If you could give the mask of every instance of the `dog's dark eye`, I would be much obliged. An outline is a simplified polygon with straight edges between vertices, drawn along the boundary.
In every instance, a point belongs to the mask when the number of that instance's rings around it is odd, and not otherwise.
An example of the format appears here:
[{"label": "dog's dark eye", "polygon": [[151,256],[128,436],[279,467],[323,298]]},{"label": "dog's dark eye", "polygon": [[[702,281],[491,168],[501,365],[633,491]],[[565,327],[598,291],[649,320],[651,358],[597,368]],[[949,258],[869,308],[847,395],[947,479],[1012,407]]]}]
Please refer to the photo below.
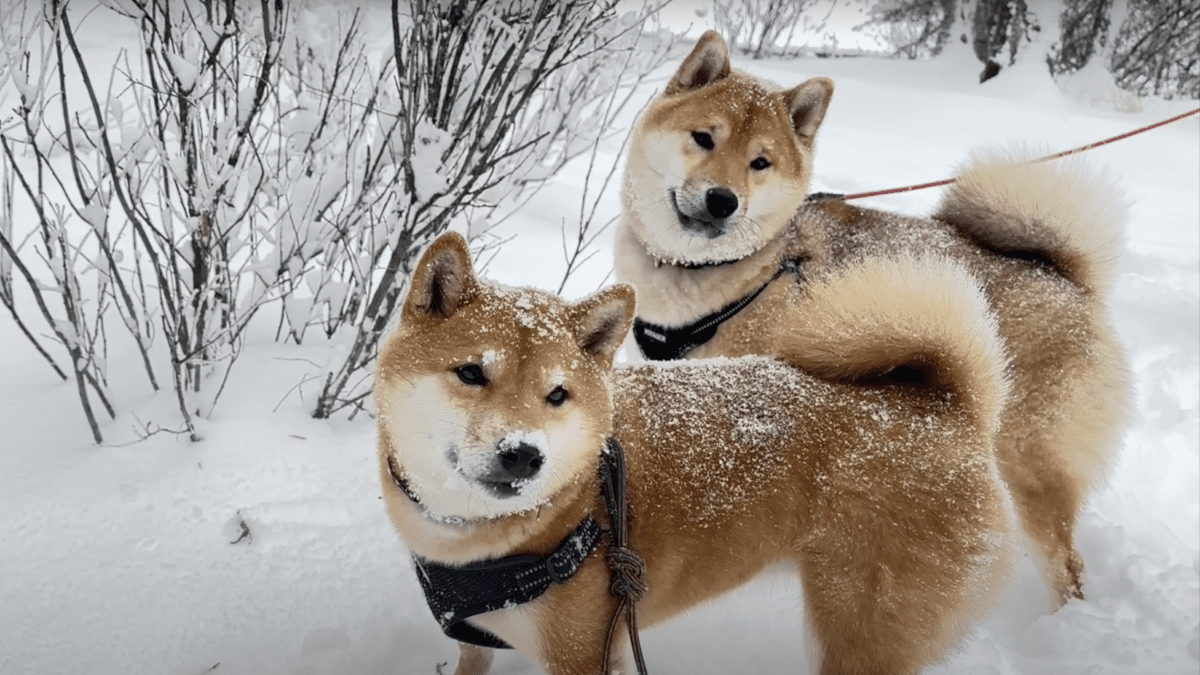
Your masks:
[{"label": "dog's dark eye", "polygon": [[565,402],[568,397],[568,393],[562,386],[558,386],[547,395],[546,400],[549,404],[555,407],[561,406]]},{"label": "dog's dark eye", "polygon": [[488,381],[480,366],[473,364],[468,364],[454,369],[455,373],[463,383],[475,386],[482,386],[487,385]]},{"label": "dog's dark eye", "polygon": [[753,160],[750,164],[750,168],[756,171],[761,171],[771,166],[771,163],[766,158],[760,157]]},{"label": "dog's dark eye", "polygon": [[710,150],[714,148],[714,143],[712,137],[708,133],[700,132],[692,132],[691,136],[695,143],[706,150]]}]

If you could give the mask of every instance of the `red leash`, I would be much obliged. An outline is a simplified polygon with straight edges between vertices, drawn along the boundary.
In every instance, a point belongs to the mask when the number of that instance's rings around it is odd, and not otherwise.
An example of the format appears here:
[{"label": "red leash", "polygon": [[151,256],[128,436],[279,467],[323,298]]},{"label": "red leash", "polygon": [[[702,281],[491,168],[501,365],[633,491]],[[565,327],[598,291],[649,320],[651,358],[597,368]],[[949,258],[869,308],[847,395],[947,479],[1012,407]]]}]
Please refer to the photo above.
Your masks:
[{"label": "red leash", "polygon": [[[1200,113],[1200,107],[1198,109],[1113,137],[1069,150],[1050,155],[1033,161],[1040,162],[1061,158],[1089,150],[1161,127]],[[884,190],[852,194],[841,197],[843,201],[912,191],[948,185],[956,181],[953,179],[946,179],[938,181]]]}]

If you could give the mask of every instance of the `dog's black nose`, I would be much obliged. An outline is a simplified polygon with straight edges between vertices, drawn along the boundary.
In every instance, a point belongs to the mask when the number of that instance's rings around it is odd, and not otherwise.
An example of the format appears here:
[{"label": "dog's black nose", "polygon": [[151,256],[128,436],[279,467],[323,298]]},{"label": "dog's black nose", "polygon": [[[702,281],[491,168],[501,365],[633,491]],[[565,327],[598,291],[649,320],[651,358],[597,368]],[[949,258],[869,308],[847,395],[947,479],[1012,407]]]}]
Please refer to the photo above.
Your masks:
[{"label": "dog's black nose", "polygon": [[706,194],[706,207],[710,215],[719,219],[726,218],[737,210],[738,206],[738,199],[736,195],[728,189],[722,188],[710,188]]},{"label": "dog's black nose", "polygon": [[540,469],[544,461],[541,451],[532,445],[521,443],[500,451],[499,456],[502,468],[515,479],[524,479],[535,475]]}]

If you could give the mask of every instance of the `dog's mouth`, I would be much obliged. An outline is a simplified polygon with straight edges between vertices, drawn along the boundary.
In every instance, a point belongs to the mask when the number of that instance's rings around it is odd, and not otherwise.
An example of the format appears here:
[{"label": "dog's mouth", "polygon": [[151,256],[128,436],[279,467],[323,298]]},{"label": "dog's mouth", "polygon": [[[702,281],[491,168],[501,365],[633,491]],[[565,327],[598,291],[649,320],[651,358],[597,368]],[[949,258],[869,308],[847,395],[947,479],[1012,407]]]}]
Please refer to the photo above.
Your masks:
[{"label": "dog's mouth", "polygon": [[668,190],[669,202],[682,228],[687,231],[712,239],[723,235],[727,230],[715,221],[685,214],[679,207],[675,189]]},{"label": "dog's mouth", "polygon": [[517,496],[528,480],[507,478],[491,475],[473,476],[464,471],[459,462],[459,455],[455,449],[451,448],[447,453],[446,458],[458,475],[469,483],[477,486],[494,498],[501,499],[507,499]]},{"label": "dog's mouth", "polygon": [[520,493],[521,487],[528,481],[520,480],[512,481],[496,480],[484,478],[474,480],[475,483],[480,486],[492,496],[499,499],[508,499],[516,496]]}]

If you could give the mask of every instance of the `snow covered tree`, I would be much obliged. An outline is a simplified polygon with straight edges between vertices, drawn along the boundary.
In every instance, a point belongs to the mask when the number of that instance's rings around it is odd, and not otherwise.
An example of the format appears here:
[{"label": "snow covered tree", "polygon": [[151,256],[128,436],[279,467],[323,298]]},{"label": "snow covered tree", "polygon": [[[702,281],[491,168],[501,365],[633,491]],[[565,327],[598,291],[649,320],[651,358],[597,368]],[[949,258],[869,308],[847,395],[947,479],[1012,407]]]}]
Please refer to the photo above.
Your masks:
[{"label": "snow covered tree", "polygon": [[1121,24],[1113,46],[1110,68],[1119,85],[1140,95],[1157,95],[1165,97],[1200,98],[1200,3],[1177,0],[1129,0],[1128,19]]},{"label": "snow covered tree", "polygon": [[911,58],[923,58],[940,54],[952,39],[968,44],[978,60],[986,65],[981,81],[994,76],[1002,67],[1012,64],[1021,50],[1041,28],[1037,14],[1027,0],[884,0],[873,7],[871,24],[882,39],[893,48],[895,55]]},{"label": "snow covered tree", "polygon": [[1128,0],[1069,0],[1061,18],[1061,38],[1051,56],[1050,65],[1060,88],[1071,97],[1094,106],[1129,112],[1140,110],[1141,104],[1136,95],[1119,86],[1110,69],[1116,42],[1117,27],[1125,24],[1128,13]]},{"label": "snow covered tree", "polygon": [[958,0],[888,0],[873,6],[871,25],[881,30],[881,36],[891,46],[894,55],[915,59],[938,55],[951,37],[951,32],[954,25],[959,4]]},{"label": "snow covered tree", "polygon": [[1076,71],[1086,65],[1097,52],[1111,46],[1110,26],[1112,22],[1111,16],[1114,4],[1113,0],[1067,0],[1060,21],[1061,31],[1057,53],[1051,64],[1052,70],[1056,73]]},{"label": "snow covered tree", "polygon": [[1005,67],[1012,65],[1025,58],[1047,59],[1052,42],[1058,38],[1058,18],[1062,11],[1062,0],[1052,0],[1029,2],[1025,0],[975,0],[973,8],[972,35],[972,45],[977,58],[986,65],[980,78],[981,82],[995,76]]},{"label": "snow covered tree", "polygon": [[1110,73],[1119,87],[1141,95],[1200,97],[1200,4],[1159,0],[1068,0],[1045,2],[1030,0],[882,0],[873,6],[871,24],[896,55],[915,59],[939,54],[951,40],[968,43],[985,68],[980,80],[986,80],[1017,61],[1031,44],[1038,43],[1036,59],[1045,50],[1051,72],[1057,76],[1073,73],[1091,64],[1093,86],[1101,70]]}]

